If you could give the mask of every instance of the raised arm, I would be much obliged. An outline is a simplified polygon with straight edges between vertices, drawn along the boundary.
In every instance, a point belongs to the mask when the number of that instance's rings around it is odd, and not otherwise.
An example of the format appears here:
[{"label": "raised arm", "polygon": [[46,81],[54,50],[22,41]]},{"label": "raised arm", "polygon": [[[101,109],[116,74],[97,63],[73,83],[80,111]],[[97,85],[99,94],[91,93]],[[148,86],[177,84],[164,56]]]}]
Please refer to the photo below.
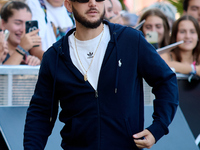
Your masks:
[{"label": "raised arm", "polygon": [[185,64],[172,60],[169,53],[165,53],[160,55],[163,60],[167,63],[169,67],[174,68],[176,72],[185,74],[189,74],[192,70],[191,65],[187,64]]}]

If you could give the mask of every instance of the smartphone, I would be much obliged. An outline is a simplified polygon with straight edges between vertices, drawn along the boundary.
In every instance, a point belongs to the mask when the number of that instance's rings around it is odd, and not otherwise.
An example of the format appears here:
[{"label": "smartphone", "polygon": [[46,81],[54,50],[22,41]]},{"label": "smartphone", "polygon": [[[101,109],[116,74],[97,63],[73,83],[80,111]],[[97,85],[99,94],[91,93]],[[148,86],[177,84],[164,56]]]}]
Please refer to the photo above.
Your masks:
[{"label": "smartphone", "polygon": [[6,42],[8,38],[10,34],[11,33],[7,30],[4,31],[5,36],[5,40]]},{"label": "smartphone", "polygon": [[26,21],[25,25],[26,27],[26,33],[28,33],[38,29],[38,21],[36,20],[32,20],[30,21]]},{"label": "smartphone", "polygon": [[158,47],[158,33],[153,31],[148,31],[150,32],[147,32],[145,37],[147,41],[151,44],[157,49]]},{"label": "smartphone", "polygon": [[[29,20],[31,21],[26,21],[25,24],[26,29],[26,33],[28,33],[38,29],[38,21],[36,20]],[[35,45],[32,47],[37,47],[40,45]]]}]

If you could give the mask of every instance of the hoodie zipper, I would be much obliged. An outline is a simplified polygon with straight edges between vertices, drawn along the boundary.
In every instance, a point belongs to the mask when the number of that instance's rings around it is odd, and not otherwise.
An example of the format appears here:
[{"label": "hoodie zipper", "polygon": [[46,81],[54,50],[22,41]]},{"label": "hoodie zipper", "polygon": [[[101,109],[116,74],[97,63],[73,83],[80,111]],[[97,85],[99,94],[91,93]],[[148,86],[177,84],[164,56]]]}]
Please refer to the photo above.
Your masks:
[{"label": "hoodie zipper", "polygon": [[95,98],[98,98],[98,92],[99,91],[95,90]]},{"label": "hoodie zipper", "polygon": [[97,148],[98,146],[97,150],[100,150],[100,132],[101,134],[100,128],[101,130],[100,125],[100,107],[99,109],[100,106],[99,105],[98,92],[99,91],[95,90],[95,97],[97,101],[97,110],[98,124],[98,134],[97,132],[98,136],[98,143]]}]

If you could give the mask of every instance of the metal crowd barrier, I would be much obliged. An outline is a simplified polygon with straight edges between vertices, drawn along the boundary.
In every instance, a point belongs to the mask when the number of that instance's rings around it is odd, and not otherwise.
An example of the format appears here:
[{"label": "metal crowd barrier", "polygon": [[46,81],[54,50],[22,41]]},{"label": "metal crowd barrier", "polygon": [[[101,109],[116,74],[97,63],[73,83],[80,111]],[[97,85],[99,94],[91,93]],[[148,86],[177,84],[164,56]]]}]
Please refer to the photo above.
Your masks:
[{"label": "metal crowd barrier", "polygon": [[7,106],[24,106],[28,105],[31,98],[33,94],[35,86],[38,76],[39,66],[35,66],[17,65],[3,65],[1,66],[0,67],[0,105]]},{"label": "metal crowd barrier", "polygon": [[[30,100],[33,94],[38,76],[39,66],[35,66],[19,65],[1,65],[0,68],[0,106],[25,106],[29,105]],[[154,96],[151,92],[152,88],[148,86],[146,82],[144,80],[144,93],[145,105],[152,105],[152,101],[154,98]]]},{"label": "metal crowd barrier", "polygon": [[[27,107],[34,92],[34,91],[38,76],[38,73],[40,66],[36,66],[16,65],[15,66],[9,65],[1,65],[0,68],[0,106],[25,106]],[[200,130],[199,128],[200,124],[200,120],[198,119],[200,115],[200,108],[199,110],[200,103],[199,99],[200,95],[200,83],[199,85],[200,80],[192,80],[192,83],[188,82],[188,75],[178,74],[177,75],[179,89],[180,107],[186,119],[195,139],[197,139],[195,141],[196,145],[199,145],[200,141]],[[144,90],[144,102],[146,106],[152,106],[153,100],[155,98],[153,94],[151,93],[152,89],[144,80],[143,84]]]}]

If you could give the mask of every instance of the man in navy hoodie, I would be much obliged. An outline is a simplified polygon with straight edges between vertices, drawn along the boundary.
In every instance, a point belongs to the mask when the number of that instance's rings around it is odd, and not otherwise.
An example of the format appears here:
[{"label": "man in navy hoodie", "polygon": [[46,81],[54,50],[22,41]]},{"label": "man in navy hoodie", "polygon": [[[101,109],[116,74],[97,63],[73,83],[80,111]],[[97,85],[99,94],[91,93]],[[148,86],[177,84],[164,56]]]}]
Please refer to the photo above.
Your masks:
[{"label": "man in navy hoodie", "polygon": [[[104,14],[104,0],[66,0],[65,5],[69,12],[73,12],[76,23],[76,28],[68,32],[67,35],[57,42],[49,49],[44,53],[34,94],[31,100],[27,113],[24,135],[24,150],[40,149],[44,149],[49,135],[50,135],[58,113],[58,106],[62,107],[59,116],[59,120],[65,124],[61,132],[62,140],[61,145],[63,149],[70,150],[136,150],[144,148],[150,148],[155,143],[164,135],[168,133],[168,127],[174,117],[178,104],[178,91],[176,77],[169,67],[161,58],[154,48],[147,42],[141,32],[132,28],[110,23],[103,20]],[[143,130],[144,117],[143,78],[153,88],[152,92],[155,94],[153,120],[152,124]]]}]

